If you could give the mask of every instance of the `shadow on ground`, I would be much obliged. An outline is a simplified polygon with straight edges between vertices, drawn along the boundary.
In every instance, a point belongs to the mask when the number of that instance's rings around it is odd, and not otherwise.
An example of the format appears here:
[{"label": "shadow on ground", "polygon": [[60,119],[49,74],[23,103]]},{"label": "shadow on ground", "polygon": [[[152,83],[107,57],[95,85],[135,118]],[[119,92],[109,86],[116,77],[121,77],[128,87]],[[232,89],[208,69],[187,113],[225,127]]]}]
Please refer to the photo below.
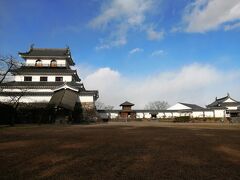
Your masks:
[{"label": "shadow on ground", "polygon": [[240,175],[240,133],[239,129],[203,128],[198,129],[169,127],[145,127],[123,126],[107,126],[44,126],[29,128],[6,128],[0,130],[0,169],[1,179],[42,179],[40,178],[63,179],[239,179]]}]

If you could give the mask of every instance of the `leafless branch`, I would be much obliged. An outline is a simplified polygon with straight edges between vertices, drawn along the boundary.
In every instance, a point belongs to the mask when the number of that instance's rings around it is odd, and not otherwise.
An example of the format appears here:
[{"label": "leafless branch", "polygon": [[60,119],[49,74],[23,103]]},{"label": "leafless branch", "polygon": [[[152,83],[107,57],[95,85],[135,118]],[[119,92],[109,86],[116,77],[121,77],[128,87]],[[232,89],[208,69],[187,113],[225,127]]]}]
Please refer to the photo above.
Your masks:
[{"label": "leafless branch", "polygon": [[166,110],[169,106],[168,102],[164,101],[155,101],[153,102],[149,102],[145,107],[145,109],[150,110]]},{"label": "leafless branch", "polygon": [[98,101],[95,103],[96,109],[101,110],[99,109],[104,110],[111,110],[115,107],[110,105],[106,105],[102,102],[100,101]]},{"label": "leafless branch", "polygon": [[3,83],[10,71],[11,71],[19,67],[20,65],[20,63],[12,56],[0,56],[0,84]]},{"label": "leafless branch", "polygon": [[21,98],[24,96],[25,96],[25,95],[28,91],[28,89],[21,89],[21,91],[16,93],[15,95],[11,96],[10,97],[9,104],[11,104],[15,110],[16,109],[17,109],[20,103]]}]

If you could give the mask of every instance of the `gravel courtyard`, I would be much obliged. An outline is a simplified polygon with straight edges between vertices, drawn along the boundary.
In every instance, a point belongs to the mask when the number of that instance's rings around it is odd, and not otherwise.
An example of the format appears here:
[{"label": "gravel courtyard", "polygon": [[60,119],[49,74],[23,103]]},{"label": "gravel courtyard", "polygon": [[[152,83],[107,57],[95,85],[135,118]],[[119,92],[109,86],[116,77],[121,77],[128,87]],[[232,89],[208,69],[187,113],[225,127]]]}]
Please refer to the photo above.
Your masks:
[{"label": "gravel courtyard", "polygon": [[90,125],[72,125],[66,126],[44,125],[40,126],[34,125],[28,125],[12,127],[0,127],[0,179],[106,179],[193,179],[240,179],[240,125],[236,124],[191,124],[189,123],[183,124],[148,122],[131,122],[127,123],[113,123]]}]

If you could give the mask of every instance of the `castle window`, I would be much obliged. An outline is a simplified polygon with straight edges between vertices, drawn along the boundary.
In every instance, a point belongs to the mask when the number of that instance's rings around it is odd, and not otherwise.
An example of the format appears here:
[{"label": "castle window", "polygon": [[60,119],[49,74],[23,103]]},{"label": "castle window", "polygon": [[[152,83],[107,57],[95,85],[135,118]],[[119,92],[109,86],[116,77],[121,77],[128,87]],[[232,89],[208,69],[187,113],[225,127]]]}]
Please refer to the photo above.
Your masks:
[{"label": "castle window", "polygon": [[30,76],[25,76],[24,79],[24,81],[28,81],[28,82],[32,81],[32,77]]},{"label": "castle window", "polygon": [[37,60],[35,63],[35,66],[38,67],[42,67],[42,61],[41,60]]},{"label": "castle window", "polygon": [[43,81],[47,81],[48,78],[46,77],[40,77],[40,81],[43,82]]},{"label": "castle window", "polygon": [[57,61],[56,60],[52,60],[50,63],[50,67],[57,67]]},{"label": "castle window", "polygon": [[57,77],[56,76],[55,81],[62,82],[63,81],[63,77]]}]

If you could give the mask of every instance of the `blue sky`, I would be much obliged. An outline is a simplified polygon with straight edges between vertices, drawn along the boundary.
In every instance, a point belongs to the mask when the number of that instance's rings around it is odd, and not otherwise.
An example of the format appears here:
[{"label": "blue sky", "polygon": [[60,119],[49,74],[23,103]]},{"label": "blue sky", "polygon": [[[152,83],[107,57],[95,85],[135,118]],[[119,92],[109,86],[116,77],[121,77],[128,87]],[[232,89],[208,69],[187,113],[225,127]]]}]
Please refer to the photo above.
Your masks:
[{"label": "blue sky", "polygon": [[[16,55],[18,51],[27,51],[32,43],[37,47],[62,47],[69,46],[80,73],[84,78],[83,80],[89,88],[99,89],[103,96],[101,100],[109,104],[114,104],[112,97],[116,97],[118,101],[129,99],[138,102],[140,107],[149,101],[166,99],[173,103],[178,100],[189,101],[195,98],[194,102],[204,104],[210,96],[224,95],[228,92],[233,93],[236,98],[240,98],[237,92],[239,87],[235,86],[238,76],[240,53],[240,4],[239,0],[187,0],[90,0],[86,1],[78,0],[61,0],[55,1],[41,0],[0,0],[0,53]],[[184,71],[191,69],[201,72],[205,68],[214,72],[218,77],[209,84],[200,85],[205,90],[194,93],[195,89],[189,88],[183,93],[184,86],[179,87],[181,91],[167,93],[160,87],[155,87],[156,91],[144,91],[138,95],[153,94],[141,101],[129,93],[131,84],[135,87],[143,83],[147,86],[150,81],[154,81],[155,77],[160,77],[158,83],[173,88],[168,84],[163,84],[166,80],[170,81],[174,79],[164,79],[166,74],[174,74],[176,79]],[[124,94],[111,94],[112,90],[105,83],[106,78],[112,79],[110,75],[117,76],[120,84],[129,90]],[[216,91],[215,88],[220,87],[225,81],[232,82],[229,86]],[[99,81],[102,72],[106,77],[101,83],[97,88],[95,81]],[[227,73],[230,79],[224,79]],[[187,77],[193,76],[188,73]],[[196,99],[200,96],[205,97]]]}]

